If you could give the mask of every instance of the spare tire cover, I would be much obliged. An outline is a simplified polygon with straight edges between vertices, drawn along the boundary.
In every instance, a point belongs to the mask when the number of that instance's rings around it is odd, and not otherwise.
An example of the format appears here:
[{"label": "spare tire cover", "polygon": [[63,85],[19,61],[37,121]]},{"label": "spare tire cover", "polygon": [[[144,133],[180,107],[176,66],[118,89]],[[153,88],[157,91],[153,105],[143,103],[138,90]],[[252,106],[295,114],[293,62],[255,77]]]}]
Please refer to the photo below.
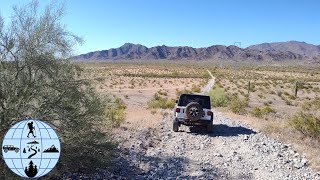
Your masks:
[{"label": "spare tire cover", "polygon": [[202,117],[203,113],[203,109],[201,105],[199,103],[195,102],[190,102],[192,103],[189,103],[186,107],[185,113],[188,119],[192,121],[196,121],[200,119]]}]

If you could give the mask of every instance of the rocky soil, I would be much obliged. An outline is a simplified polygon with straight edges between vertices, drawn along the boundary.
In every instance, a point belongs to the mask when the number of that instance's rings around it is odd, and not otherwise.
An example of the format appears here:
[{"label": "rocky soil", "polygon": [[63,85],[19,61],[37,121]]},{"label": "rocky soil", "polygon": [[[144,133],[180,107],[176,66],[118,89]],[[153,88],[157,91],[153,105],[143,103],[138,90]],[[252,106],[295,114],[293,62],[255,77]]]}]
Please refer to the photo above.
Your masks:
[{"label": "rocky soil", "polygon": [[[297,153],[290,144],[284,144],[268,137],[264,134],[251,128],[247,125],[239,122],[235,119],[229,119],[219,112],[214,112],[214,129],[212,133],[208,134],[204,127],[193,127],[181,126],[178,132],[172,132],[173,111],[163,111],[163,118],[155,128],[141,129],[123,129],[122,133],[115,134],[115,139],[121,142],[118,147],[118,158],[114,159],[112,168],[98,172],[94,175],[86,176],[69,176],[68,179],[257,179],[261,180],[266,179],[276,179],[283,180],[287,179],[320,180],[320,172],[316,172],[311,169],[305,155]],[[204,87],[201,92],[208,91],[214,84],[214,76],[208,83],[208,88]]]},{"label": "rocky soil", "polygon": [[124,138],[124,144],[131,143],[131,145],[126,147],[119,145],[119,158],[115,159],[113,168],[97,174],[94,179],[124,179],[228,179],[320,179],[320,172],[315,172],[310,169],[308,165],[308,161],[305,156],[298,153],[293,149],[290,144],[283,144],[267,137],[266,135],[252,129],[246,125],[223,116],[220,112],[215,112],[214,125],[214,132],[210,134],[205,133],[205,129],[201,127],[192,127],[180,126],[180,132],[176,133],[172,131],[172,113],[165,113],[162,121],[157,129],[149,129],[137,132],[128,132]]}]

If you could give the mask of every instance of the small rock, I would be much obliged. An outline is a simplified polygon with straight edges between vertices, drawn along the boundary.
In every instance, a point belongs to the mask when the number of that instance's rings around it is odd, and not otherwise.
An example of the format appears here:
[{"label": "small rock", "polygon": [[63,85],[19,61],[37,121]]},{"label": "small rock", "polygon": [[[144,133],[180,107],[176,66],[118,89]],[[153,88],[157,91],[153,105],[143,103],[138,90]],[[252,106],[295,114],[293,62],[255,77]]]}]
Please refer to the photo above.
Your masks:
[{"label": "small rock", "polygon": [[221,154],[217,153],[212,155],[215,155],[213,156],[219,157],[223,157]]},{"label": "small rock", "polygon": [[247,136],[246,134],[244,137],[244,140],[248,140],[249,138],[248,134]]},{"label": "small rock", "polygon": [[307,165],[308,161],[306,158],[303,158],[302,157],[301,162],[303,165]]},{"label": "small rock", "polygon": [[202,149],[206,146],[203,144],[202,144],[200,145],[200,149]]}]

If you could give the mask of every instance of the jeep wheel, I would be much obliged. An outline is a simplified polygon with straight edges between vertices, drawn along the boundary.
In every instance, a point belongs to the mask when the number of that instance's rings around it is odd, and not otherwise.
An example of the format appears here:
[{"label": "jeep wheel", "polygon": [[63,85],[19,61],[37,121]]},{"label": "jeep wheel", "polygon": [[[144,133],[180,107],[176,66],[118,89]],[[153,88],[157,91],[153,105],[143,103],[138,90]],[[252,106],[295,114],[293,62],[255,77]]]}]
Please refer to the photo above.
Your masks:
[{"label": "jeep wheel", "polygon": [[203,111],[203,110],[202,106],[198,103],[196,102],[192,102],[190,103],[186,106],[186,110],[185,112],[188,119],[192,121],[196,121],[200,119],[202,116],[204,112]]},{"label": "jeep wheel", "polygon": [[174,120],[173,123],[173,130],[174,132],[178,132],[179,128],[179,124],[178,121]]},{"label": "jeep wheel", "polygon": [[206,126],[207,133],[212,133],[213,131],[213,124],[211,123]]}]

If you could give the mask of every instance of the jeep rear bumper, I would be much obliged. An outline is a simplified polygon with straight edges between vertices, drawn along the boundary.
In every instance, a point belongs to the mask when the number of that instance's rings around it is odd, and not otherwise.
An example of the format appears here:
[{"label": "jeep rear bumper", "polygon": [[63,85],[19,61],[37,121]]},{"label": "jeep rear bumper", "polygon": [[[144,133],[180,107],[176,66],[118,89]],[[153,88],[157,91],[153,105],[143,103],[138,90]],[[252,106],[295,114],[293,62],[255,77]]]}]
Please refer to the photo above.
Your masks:
[{"label": "jeep rear bumper", "polygon": [[207,120],[201,119],[196,121],[192,121],[187,119],[179,118],[175,118],[175,121],[178,121],[180,125],[181,124],[188,126],[201,126],[211,124],[214,122],[211,120]]}]

